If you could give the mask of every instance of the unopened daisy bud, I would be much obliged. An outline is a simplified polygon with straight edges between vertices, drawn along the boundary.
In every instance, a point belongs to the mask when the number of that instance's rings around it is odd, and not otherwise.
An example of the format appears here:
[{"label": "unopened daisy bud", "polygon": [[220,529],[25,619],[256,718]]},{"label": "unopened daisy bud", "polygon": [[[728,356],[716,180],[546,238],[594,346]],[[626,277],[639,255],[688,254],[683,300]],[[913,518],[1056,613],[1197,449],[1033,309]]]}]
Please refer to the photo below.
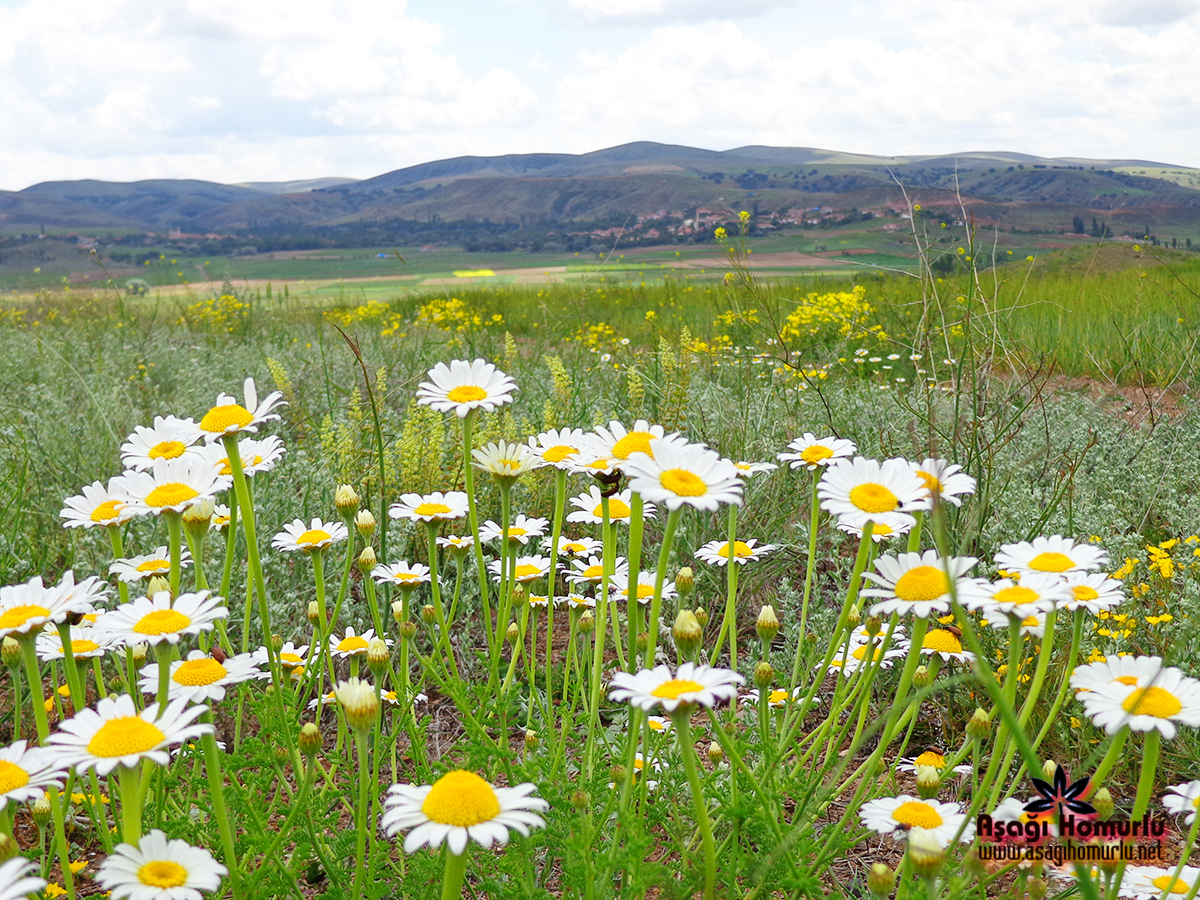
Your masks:
[{"label": "unopened daisy bud", "polygon": [[350,518],[357,513],[361,504],[359,496],[352,486],[345,484],[338,486],[335,492],[335,506],[339,514],[344,518]]},{"label": "unopened daisy bud", "polygon": [[587,793],[581,790],[575,790],[571,796],[571,805],[577,810],[581,811],[586,809],[589,804],[589,798]]},{"label": "unopened daisy bud", "polygon": [[397,624],[402,623],[407,620],[406,606],[403,600],[394,600],[391,605],[391,610],[393,619]]},{"label": "unopened daisy bud", "polygon": [[775,672],[772,666],[764,660],[756,664],[753,674],[753,682],[760,691],[767,689],[773,682],[775,677]]},{"label": "unopened daisy bud", "polygon": [[0,832],[0,861],[5,861],[17,855],[19,851],[19,845],[11,836],[4,832]]},{"label": "unopened daisy bud", "polygon": [[618,764],[612,766],[610,770],[610,776],[614,784],[619,785],[624,782],[627,774],[627,770],[625,766]]},{"label": "unopened daisy bud", "polygon": [[355,515],[355,526],[363,540],[369,544],[376,529],[377,521],[369,509],[362,509]]},{"label": "unopened daisy bud", "polygon": [[383,674],[387,670],[390,660],[390,652],[385,641],[379,637],[375,637],[368,642],[366,657],[368,666],[377,679],[381,679]]},{"label": "unopened daisy bud", "polygon": [[764,605],[761,609],[756,621],[756,631],[760,639],[766,642],[773,640],[780,630],[780,622],[772,606]]},{"label": "unopened daisy bud", "polygon": [[527,601],[527,592],[522,584],[515,584],[512,590],[512,597],[515,609],[520,609]]},{"label": "unopened daisy bud", "polygon": [[916,777],[918,793],[922,799],[931,799],[937,796],[942,783],[938,770],[934,766],[920,765],[916,765]]},{"label": "unopened daisy bud", "polygon": [[706,609],[702,607],[697,607],[692,611],[702,628],[706,628],[709,621],[709,615]]},{"label": "unopened daisy bud", "polygon": [[678,613],[672,631],[672,635],[679,650],[685,659],[691,660],[703,641],[703,629],[693,613],[686,609],[681,609]]},{"label": "unopened daisy bud", "polygon": [[109,680],[108,684],[110,692],[117,693],[123,693],[125,689],[125,680],[119,675],[115,675]]},{"label": "unopened daisy bud", "polygon": [[515,622],[511,622],[506,630],[505,639],[509,644],[515,644],[518,640],[520,636],[519,628]]},{"label": "unopened daisy bud", "polygon": [[857,627],[860,623],[862,618],[859,604],[857,603],[852,605],[847,614],[847,621],[851,628]]},{"label": "unopened daisy bud", "polygon": [[159,575],[155,575],[150,578],[147,584],[147,596],[152,597],[158,593],[170,590],[169,580]]},{"label": "unopened daisy bud", "polygon": [[19,643],[14,639],[10,637],[5,637],[0,645],[0,658],[2,658],[4,665],[10,669],[14,670],[18,668],[22,665],[22,651]]},{"label": "unopened daisy bud", "polygon": [[1043,878],[1033,878],[1028,881],[1026,885],[1026,889],[1031,900],[1044,900],[1048,893],[1048,884]]},{"label": "unopened daisy bud", "polygon": [[364,575],[368,575],[377,565],[377,557],[375,551],[371,546],[367,546],[360,554],[357,561],[358,568]]},{"label": "unopened daisy bud", "polygon": [[278,634],[271,634],[271,644],[274,651],[277,655],[281,651],[284,645],[284,641],[282,636]]},{"label": "unopened daisy bud", "polygon": [[400,624],[399,629],[400,636],[404,639],[410,641],[415,638],[417,631],[417,627],[415,623],[411,621],[405,621]]},{"label": "unopened daisy bud", "polygon": [[895,872],[888,866],[881,862],[877,862],[872,865],[867,878],[868,888],[873,896],[881,899],[890,897],[895,888]]},{"label": "unopened daisy bud", "polygon": [[421,614],[422,621],[427,625],[431,626],[435,624],[437,620],[436,611],[435,607],[431,604],[427,604],[422,607]]},{"label": "unopened daisy bud", "polygon": [[1056,763],[1051,758],[1044,761],[1042,769],[1045,780],[1052,782],[1058,767]]},{"label": "unopened daisy bud", "polygon": [[184,528],[194,538],[204,538],[210,529],[215,504],[212,499],[208,498],[186,508],[182,514],[182,520]]},{"label": "unopened daisy bud", "polygon": [[312,600],[308,602],[307,607],[306,616],[310,624],[316,625],[318,622],[320,617],[318,601]]},{"label": "unopened daisy bud", "polygon": [[636,649],[640,652],[644,652],[649,646],[649,637],[648,632],[640,632],[636,635],[635,644]]},{"label": "unopened daisy bud", "polygon": [[1091,797],[1090,802],[1095,809],[1098,816],[1101,821],[1107,821],[1112,817],[1114,810],[1114,802],[1111,793],[1107,787],[1102,787]]},{"label": "unopened daisy bud", "polygon": [[301,727],[299,738],[299,747],[304,756],[310,760],[315,756],[322,746],[323,740],[319,727],[314,723],[310,722]]},{"label": "unopened daisy bud", "polygon": [[681,600],[686,598],[694,591],[694,573],[691,567],[683,567],[677,573],[675,579],[676,590]]},{"label": "unopened daisy bud", "polygon": [[874,636],[880,634],[882,629],[882,620],[880,616],[876,615],[870,615],[866,619],[864,627],[868,636]]},{"label": "unopened daisy bud", "polygon": [[967,736],[974,740],[981,740],[987,737],[991,729],[991,716],[981,708],[977,708],[965,728]]},{"label": "unopened daisy bud", "polygon": [[524,743],[527,751],[536,751],[540,745],[540,739],[537,733],[531,730],[526,730],[524,737]]},{"label": "unopened daisy bud", "polygon": [[276,762],[281,766],[286,765],[289,761],[289,752],[287,748],[278,744],[274,749],[274,754]]},{"label": "unopened daisy bud", "polygon": [[929,880],[936,877],[944,865],[946,853],[937,835],[930,830],[915,826],[909,829],[906,840],[908,858],[915,874],[924,879]]},{"label": "unopened daisy bud", "polygon": [[140,666],[145,663],[148,649],[148,645],[144,643],[137,643],[131,648],[131,652],[135,665]]},{"label": "unopened daisy bud", "polygon": [[913,685],[918,689],[923,689],[929,686],[932,682],[932,678],[928,669],[925,665],[919,665],[914,672],[913,677]]},{"label": "unopened daisy bud", "polygon": [[589,634],[594,630],[595,624],[594,615],[590,609],[583,612],[580,616],[577,624],[581,633],[585,634]]},{"label": "unopened daisy bud", "polygon": [[336,696],[346,715],[346,719],[350,726],[361,733],[369,731],[378,719],[380,708],[380,698],[378,689],[372,683],[356,678],[351,678],[347,681],[339,682],[335,689]]},{"label": "unopened daisy bud", "polygon": [[708,759],[713,766],[717,766],[724,760],[725,756],[724,752],[720,744],[714,741],[709,743],[706,752]]},{"label": "unopened daisy bud", "polygon": [[30,806],[31,815],[37,827],[44,829],[49,822],[52,814],[52,809],[49,800],[43,796],[35,800]]}]

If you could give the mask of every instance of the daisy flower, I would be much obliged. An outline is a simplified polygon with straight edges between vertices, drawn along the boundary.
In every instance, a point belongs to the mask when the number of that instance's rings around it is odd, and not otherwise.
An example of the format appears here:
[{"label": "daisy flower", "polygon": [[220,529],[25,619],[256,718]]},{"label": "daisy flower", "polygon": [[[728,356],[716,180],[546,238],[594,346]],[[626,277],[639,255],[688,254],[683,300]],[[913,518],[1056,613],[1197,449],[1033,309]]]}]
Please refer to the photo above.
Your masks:
[{"label": "daisy flower", "polygon": [[[220,701],[225,698],[228,687],[251,680],[258,680],[269,677],[258,668],[259,662],[255,654],[249,653],[228,657],[220,661],[198,650],[194,650],[189,653],[187,660],[173,660],[170,665],[169,701],[184,700],[192,704],[207,701]],[[141,669],[140,687],[145,694],[155,694],[158,689],[159,668],[157,663],[150,663]]]},{"label": "daisy flower", "polygon": [[536,787],[532,782],[510,787],[495,787],[473,772],[456,770],[445,774],[432,785],[395,784],[388,789],[380,824],[389,838],[411,828],[403,844],[406,853],[412,853],[427,844],[433,851],[445,844],[451,854],[458,856],[465,852],[469,840],[474,840],[485,848],[508,842],[510,828],[527,837],[531,828],[543,827],[545,823],[538,813],[549,809],[547,801],[531,796]]},{"label": "daisy flower", "polygon": [[468,514],[469,501],[466,492],[452,491],[450,492],[435,492],[425,495],[414,493],[402,494],[399,502],[391,505],[388,512],[391,519],[404,519],[428,523],[435,521],[450,520],[461,518]]},{"label": "daisy flower", "polygon": [[418,385],[417,396],[419,405],[426,405],[439,412],[453,412],[462,419],[475,409],[483,409],[489,412],[512,401],[512,394],[517,387],[511,378],[483,359],[477,359],[472,362],[454,360],[448,366],[441,362],[427,372],[429,380]]},{"label": "daisy flower", "polygon": [[[1020,618],[1020,635],[1041,639],[1044,635],[1047,612],[1033,612]],[[993,628],[1003,630],[1009,627],[1008,616],[1003,616],[998,618],[985,619],[986,624]]]},{"label": "daisy flower", "polygon": [[[244,474],[250,477],[262,472],[270,471],[286,452],[282,441],[276,436],[270,435],[260,439],[244,438],[238,441],[238,454],[242,464]],[[216,469],[219,475],[232,477],[232,468],[223,444],[214,444],[207,447],[205,456]]]},{"label": "daisy flower", "polygon": [[895,841],[903,841],[909,829],[915,827],[923,828],[935,837],[942,847],[947,847],[961,827],[966,824],[961,837],[962,842],[971,842],[974,834],[974,824],[968,822],[958,803],[921,799],[905,794],[896,797],[882,798],[866,802],[860,810],[860,816],[865,827],[881,835],[890,835]]},{"label": "daisy flower", "polygon": [[97,576],[91,576],[77,583],[75,579],[73,570],[66,570],[57,585],[49,589],[56,592],[67,608],[69,614],[77,613],[87,615],[97,612],[93,602],[104,598],[107,592],[107,585]]},{"label": "daisy flower", "polygon": [[628,430],[620,421],[612,420],[607,427],[598,425],[588,439],[588,448],[592,455],[612,458],[617,461],[618,466],[629,459],[633,453],[643,453],[653,457],[654,451],[650,442],[657,439],[673,443],[683,443],[684,439],[677,433],[666,434],[662,426],[652,424],[642,418],[635,422],[632,428]]},{"label": "daisy flower", "polygon": [[46,889],[48,885],[44,878],[30,875],[36,863],[18,855],[0,864],[0,900],[25,900],[32,893]]},{"label": "daisy flower", "polygon": [[410,566],[405,560],[394,564],[379,564],[372,570],[371,575],[377,582],[394,584],[404,587],[415,587],[419,584],[431,582],[430,568],[423,564],[415,563]]},{"label": "daisy flower", "polygon": [[101,863],[94,880],[112,893],[113,900],[200,900],[202,891],[217,891],[228,870],[206,850],[192,846],[180,839],[169,840],[161,830],[152,830],[141,838],[137,846],[126,843],[120,845]]},{"label": "daisy flower", "polygon": [[137,426],[120,449],[123,464],[127,469],[144,470],[151,469],[157,459],[173,459],[181,457],[195,444],[203,439],[203,434],[192,418],[182,419],[173,415],[165,417],[156,416],[151,427]]},{"label": "daisy flower", "polygon": [[[907,534],[915,524],[915,520],[910,517],[902,517],[908,521],[899,521],[899,516],[896,521],[891,524],[880,521],[874,523],[871,536],[874,543],[879,543],[901,535]],[[855,525],[840,520],[835,527],[861,540],[865,529],[863,524]]]},{"label": "daisy flower", "polygon": [[223,531],[227,528],[231,520],[231,512],[229,506],[222,504],[215,504],[210,526],[211,529],[218,532]]},{"label": "daisy flower", "polygon": [[555,606],[564,606],[571,610],[594,609],[596,604],[595,598],[586,597],[576,593],[570,593],[565,596],[555,595]]},{"label": "daisy flower", "polygon": [[609,699],[618,702],[626,701],[648,712],[661,704],[662,709],[669,714],[684,706],[702,705],[711,708],[719,701],[731,700],[737,696],[737,686],[744,683],[744,677],[728,669],[716,668],[684,662],[673,676],[667,665],[660,665],[653,669],[644,669],[636,673],[618,672],[612,677]]},{"label": "daisy flower", "polygon": [[[77,659],[86,658],[102,658],[107,652],[121,646],[119,641],[112,636],[93,627],[71,629],[71,647],[73,657]],[[43,630],[36,638],[36,648],[39,658],[43,661],[51,661],[65,658],[64,646],[60,635],[57,631]]]},{"label": "daisy flower", "polygon": [[67,498],[59,515],[66,520],[63,526],[69,528],[78,527],[89,528],[97,526],[117,526],[129,521],[134,515],[133,511],[126,508],[126,504],[113,490],[119,486],[119,479],[115,478],[110,480],[107,487],[99,481],[84,487],[80,495]]},{"label": "daisy flower", "polygon": [[[734,541],[733,562],[739,565],[743,565],[751,561],[757,561],[767,554],[777,549],[777,545],[767,545],[757,546],[757,539],[751,539],[744,542],[740,540]],[[694,557],[710,564],[724,567],[730,562],[729,542],[717,540],[708,543],[695,552]]]},{"label": "daisy flower", "polygon": [[[308,659],[309,645],[303,645],[298,647],[291,641],[284,643],[278,654],[278,658],[282,667],[291,669],[306,666]],[[255,654],[256,663],[261,666],[268,661],[267,648],[261,648]]]},{"label": "daisy flower", "polygon": [[[657,759],[650,760],[648,766],[643,754],[639,750],[635,755],[632,779],[633,783],[638,783],[640,778],[647,769],[654,773],[660,773],[664,765]],[[648,790],[655,790],[659,784],[658,780],[646,779],[646,786]],[[609,782],[608,789],[616,789],[618,786],[616,782]]]},{"label": "daisy flower", "polygon": [[219,394],[214,405],[202,418],[199,427],[208,441],[214,441],[229,433],[240,432],[256,433],[259,425],[270,420],[278,420],[281,416],[271,411],[283,402],[281,391],[272,392],[259,403],[254,378],[247,378],[243,384],[244,405],[239,405],[234,398],[223,393]]},{"label": "daisy flower", "polygon": [[1092,721],[1112,736],[1125,726],[1134,731],[1158,731],[1168,740],[1174,738],[1177,724],[1200,727],[1200,682],[1186,676],[1176,667],[1163,668],[1151,684],[1145,686],[1120,684],[1098,685],[1078,697]]},{"label": "daisy flower", "polygon": [[912,464],[915,473],[924,483],[931,497],[937,496],[941,501],[951,503],[956,506],[961,506],[960,495],[973,494],[976,489],[976,480],[962,471],[962,467],[942,459],[928,458],[921,462]]},{"label": "daisy flower", "polygon": [[164,641],[175,644],[185,635],[194,635],[204,631],[213,631],[215,620],[228,617],[228,610],[221,605],[223,598],[205,591],[181,593],[172,601],[169,591],[160,591],[151,597],[140,597],[103,614],[95,626],[130,647],[140,642],[156,645]]},{"label": "daisy flower", "polygon": [[[171,563],[169,550],[165,545],[159,547],[149,554],[116,560],[110,565],[109,572],[118,576],[120,581],[132,584],[159,575],[165,577],[169,574]],[[180,568],[185,568],[191,565],[191,557],[188,549],[181,549]]]},{"label": "daisy flower", "polygon": [[551,465],[564,470],[569,469],[569,460],[579,455],[588,443],[588,435],[581,429],[552,429],[529,438],[527,447],[535,454],[540,457],[544,464]]},{"label": "daisy flower", "polygon": [[1120,896],[1131,897],[1135,900],[1156,900],[1161,896],[1186,896],[1195,893],[1196,882],[1200,880],[1200,868],[1192,866],[1184,866],[1178,877],[1174,877],[1175,865],[1168,867],[1142,866],[1130,866],[1126,868],[1119,888]]},{"label": "daisy flower", "polygon": [[[530,539],[544,536],[546,527],[549,523],[547,519],[538,517],[531,518],[520,513],[507,530],[507,535],[510,540],[515,540],[524,545],[528,543]],[[494,521],[488,520],[479,528],[479,536],[481,541],[486,542],[499,539],[504,536],[504,529]]]},{"label": "daisy flower", "polygon": [[[512,571],[512,575],[518,583],[527,583],[544,577],[549,570],[551,559],[540,555],[516,557]],[[498,583],[501,579],[501,568],[502,560],[497,559],[490,562],[488,568]]]},{"label": "daisy flower", "polygon": [[1064,572],[1065,586],[1069,588],[1073,596],[1070,600],[1060,601],[1059,608],[1071,611],[1081,607],[1094,615],[1101,611],[1115,608],[1124,600],[1123,583],[1102,572],[1092,573],[1081,571]]},{"label": "daisy flower", "polygon": [[76,611],[76,600],[69,594],[52,587],[44,586],[40,575],[26,582],[16,585],[0,587],[0,638],[35,633],[48,623],[58,623],[64,621],[71,613]]},{"label": "daisy flower", "polygon": [[875,563],[878,573],[864,571],[863,576],[879,586],[864,589],[860,592],[863,597],[883,598],[883,602],[873,604],[869,615],[889,616],[893,613],[912,613],[921,618],[950,612],[951,578],[957,591],[966,581],[963,576],[976,564],[976,559],[969,557],[940,558],[936,550],[929,550],[922,553],[908,552],[893,556],[879,557]]},{"label": "daisy flower", "polygon": [[524,445],[502,441],[490,443],[484,447],[472,450],[473,464],[476,468],[489,473],[498,478],[513,479],[541,467],[546,464],[543,459]]},{"label": "daisy flower", "polygon": [[[594,555],[585,560],[576,559],[572,561],[573,570],[566,575],[567,581],[573,584],[600,584],[603,579],[603,562],[600,556]],[[615,557],[613,579],[617,576],[627,577],[628,569],[628,561],[623,557]]]},{"label": "daisy flower", "polygon": [[[373,629],[368,629],[360,635],[351,627],[347,626],[343,637],[339,638],[335,635],[329,635],[329,648],[332,655],[337,658],[349,658],[353,656],[366,654],[370,641],[376,637]],[[384,638],[385,645],[390,649],[393,645],[393,640]]]},{"label": "daisy flower", "polygon": [[[570,502],[578,510],[567,514],[567,521],[594,524],[603,524],[602,492],[598,486],[592,485],[587,492],[571,498]],[[629,524],[631,517],[632,491],[628,488],[608,498],[609,522]],[[643,503],[643,516],[647,519],[655,519],[655,506],[650,503]]]},{"label": "daisy flower", "polygon": [[61,724],[58,731],[50,735],[49,740],[61,765],[72,766],[81,772],[93,768],[101,778],[120,766],[132,768],[147,758],[160,766],[170,762],[166,748],[214,731],[213,725],[192,722],[209,708],[203,705],[188,706],[188,700],[171,701],[160,717],[158,703],[151,703],[139,714],[130,695],[108,696],[98,702],[96,709],[84,708]]},{"label": "daisy flower", "polygon": [[1092,691],[1098,687],[1117,684],[1129,686],[1146,687],[1154,684],[1163,668],[1162,658],[1150,656],[1114,656],[1106,660],[1078,666],[1072,672],[1069,683],[1072,688],[1079,692]]},{"label": "daisy flower", "polygon": [[119,487],[114,485],[118,497],[134,515],[158,515],[165,512],[181,513],[189,506],[207,500],[215,500],[217,495],[232,486],[232,480],[219,474],[206,458],[185,456],[176,459],[156,460],[149,472],[130,471],[121,476]]},{"label": "daisy flower", "polygon": [[[768,705],[772,708],[783,708],[804,696],[804,689],[798,686],[789,692],[785,689],[773,689],[768,692],[767,699]],[[754,707],[758,705],[761,695],[759,689],[752,689],[741,699],[742,705]]]},{"label": "daisy flower", "polygon": [[[914,758],[904,758],[897,763],[896,767],[898,771],[916,772],[919,766],[928,766],[934,768],[941,774],[946,771],[946,761],[945,756],[939,749],[929,748]],[[952,771],[957,774],[964,775],[969,775],[973,770],[971,765],[963,764],[953,767]]]},{"label": "daisy flower", "polygon": [[641,493],[647,501],[663,503],[670,511],[686,505],[713,512],[722,504],[742,505],[742,483],[733,464],[702,445],[677,443],[656,439],[650,442],[653,456],[642,453],[635,454],[622,466],[629,478],[629,489]]},{"label": "daisy flower", "polygon": [[450,535],[437,538],[437,545],[444,547],[455,553],[464,553],[470,550],[474,544],[474,536],[470,535],[465,536]]},{"label": "daisy flower", "polygon": [[956,661],[962,663],[974,662],[975,657],[973,653],[964,649],[961,639],[961,633],[947,628],[935,628],[927,631],[923,639],[920,651],[923,655],[937,655],[944,661]]},{"label": "daisy flower", "polygon": [[52,787],[61,789],[66,772],[66,767],[58,763],[57,756],[52,750],[36,747],[28,747],[26,741],[19,740],[0,750],[0,805],[10,802],[22,803],[40,799],[46,789]]},{"label": "daisy flower", "polygon": [[759,462],[740,461],[733,463],[739,477],[747,480],[758,474],[770,472],[778,468],[778,464],[767,462]]},{"label": "daisy flower", "polygon": [[[656,573],[644,571],[638,575],[635,591],[637,601],[643,605],[649,604],[652,600],[655,587]],[[627,568],[626,571],[610,576],[610,586],[613,599],[627,602],[629,598],[629,578]],[[662,599],[672,599],[677,596],[675,582],[665,579],[662,590]]]},{"label": "daisy flower", "polygon": [[895,659],[906,656],[908,651],[907,641],[894,641],[887,651],[883,651],[883,639],[877,635],[874,642],[853,640],[849,644],[844,662],[840,651],[832,658],[827,674],[842,674],[849,677],[867,664],[876,664],[881,669],[891,668]]},{"label": "daisy flower", "polygon": [[284,530],[274,537],[271,545],[276,549],[288,552],[302,551],[309,552],[326,549],[333,544],[346,540],[348,533],[347,527],[339,522],[324,522],[318,517],[314,517],[307,527],[301,519],[295,519],[292,523],[283,525]]},{"label": "daisy flower", "polygon": [[1072,592],[1058,576],[1037,573],[1023,575],[1018,583],[1006,578],[995,582],[973,580],[962,587],[959,599],[964,607],[982,612],[990,617],[997,615],[1011,615],[1022,619],[1035,614],[1044,613],[1072,599]]},{"label": "daisy flower", "polygon": [[650,730],[661,733],[665,733],[671,730],[672,724],[670,718],[661,716],[649,715],[647,720]]},{"label": "daisy flower", "polygon": [[597,476],[610,476],[619,471],[622,460],[610,455],[598,452],[589,446],[579,454],[568,458],[566,464],[568,471],[574,474],[579,474]]},{"label": "daisy flower", "polygon": [[[602,543],[596,539],[588,537],[578,538],[572,538],[560,535],[558,547],[558,555],[563,556],[567,555],[579,558],[585,558],[602,550]],[[543,544],[545,549],[551,550],[551,539],[546,539]]]},{"label": "daisy flower", "polygon": [[867,521],[882,522],[894,528],[912,524],[911,512],[929,509],[928,490],[905,459],[891,459],[883,461],[857,457],[851,460],[840,459],[826,469],[817,488],[822,508],[848,524],[863,526]]},{"label": "daisy flower", "polygon": [[1165,809],[1172,814],[1187,814],[1183,824],[1188,825],[1192,824],[1200,807],[1200,780],[1194,780],[1187,783],[1169,786],[1166,793],[1162,798],[1162,802]]},{"label": "daisy flower", "polygon": [[1077,544],[1069,539],[1057,535],[1049,537],[1039,536],[1032,541],[1003,545],[995,557],[995,564],[1000,568],[1025,573],[1049,573],[1065,575],[1070,572],[1098,569],[1108,563],[1108,553],[1099,547],[1091,544]]},{"label": "daisy flower", "polygon": [[852,441],[830,437],[818,439],[814,434],[806,432],[800,437],[795,439],[787,445],[790,452],[778,454],[779,460],[790,463],[792,469],[805,467],[810,471],[825,467],[839,459],[852,457],[857,451],[857,447]]}]

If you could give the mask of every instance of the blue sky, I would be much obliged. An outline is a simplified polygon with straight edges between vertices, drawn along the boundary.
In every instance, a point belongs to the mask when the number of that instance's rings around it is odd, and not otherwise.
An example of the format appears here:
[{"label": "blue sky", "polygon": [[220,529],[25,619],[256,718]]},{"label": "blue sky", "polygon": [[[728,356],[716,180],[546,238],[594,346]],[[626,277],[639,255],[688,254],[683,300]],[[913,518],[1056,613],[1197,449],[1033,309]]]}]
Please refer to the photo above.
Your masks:
[{"label": "blue sky", "polygon": [[903,0],[421,0],[176,0],[0,0],[0,189],[18,189],[45,179],[190,177],[229,182],[370,175],[442,157],[543,151],[583,152],[638,139],[722,149],[749,144],[809,146],[885,155],[1007,149],[1048,156],[1129,157],[1200,166],[1200,0],[942,0],[936,4]]}]

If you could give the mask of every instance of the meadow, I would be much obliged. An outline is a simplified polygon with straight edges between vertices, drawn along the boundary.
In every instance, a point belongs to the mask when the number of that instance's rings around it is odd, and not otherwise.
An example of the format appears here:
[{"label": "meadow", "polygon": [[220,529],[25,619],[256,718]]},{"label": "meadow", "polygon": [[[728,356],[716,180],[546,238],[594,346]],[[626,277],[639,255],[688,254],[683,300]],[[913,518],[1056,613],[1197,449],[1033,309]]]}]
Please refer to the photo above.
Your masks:
[{"label": "meadow", "polygon": [[[1200,323],[1200,260],[1124,243],[993,261],[969,240],[916,270],[764,276],[736,236],[723,236],[720,267],[699,274],[585,266],[565,284],[447,284],[373,291],[185,291],[47,290],[0,302],[0,583],[7,683],[0,691],[0,732],[25,780],[5,775],[0,850],[30,859],[47,895],[165,897],[186,887],[240,897],[723,897],[1195,896],[1200,872],[1187,864],[1198,828],[1184,815],[1200,791],[1200,683],[1192,681],[1200,521],[1196,347]],[[1156,818],[1167,824],[1163,841],[1133,842],[1131,860],[1103,862],[1104,841],[1032,838],[1025,824],[1063,823],[1069,811],[1087,824]],[[121,447],[135,431],[171,414],[195,421],[142,447],[144,477],[117,484],[108,510],[83,488],[119,475],[138,455]],[[225,475],[183,473],[184,447],[223,449]],[[1022,824],[1003,840],[973,837],[981,813]],[[156,487],[186,484],[195,493],[175,504],[150,501]],[[1094,848],[1095,869],[1063,859],[1067,847]],[[145,454],[178,439],[177,469]],[[64,501],[80,496],[81,524],[64,529]],[[1031,813],[1036,775],[1056,802]],[[863,500],[863,485],[891,492],[886,510]],[[80,616],[85,601],[110,610],[93,625]]]}]

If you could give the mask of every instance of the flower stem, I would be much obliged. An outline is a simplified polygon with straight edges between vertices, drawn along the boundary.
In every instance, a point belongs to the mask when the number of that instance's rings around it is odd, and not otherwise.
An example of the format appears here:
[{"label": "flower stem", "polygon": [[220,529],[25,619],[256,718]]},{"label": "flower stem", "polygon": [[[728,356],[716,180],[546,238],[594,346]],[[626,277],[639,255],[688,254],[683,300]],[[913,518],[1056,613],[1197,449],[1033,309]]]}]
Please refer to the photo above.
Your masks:
[{"label": "flower stem", "polygon": [[[655,587],[652,599],[648,626],[646,654],[644,658],[646,667],[654,667],[655,653],[664,584],[675,532],[682,514],[682,506],[669,512],[664,529],[656,574]],[[629,570],[630,603],[635,603],[639,573]]]},{"label": "flower stem", "polygon": [[367,740],[367,731],[356,727],[355,733],[358,767],[359,791],[355,814],[356,840],[356,863],[352,894],[353,900],[357,900],[361,895],[365,880],[367,831],[367,812],[369,805],[369,787],[372,782],[368,761]]},{"label": "flower stem", "polygon": [[[472,410],[463,419],[464,477],[464,485],[468,498],[468,519],[473,541],[473,551],[476,563],[481,606],[484,619],[484,630],[488,645],[491,666],[489,688],[494,688],[498,682],[496,641],[492,632],[492,623],[488,592],[488,577],[479,535],[478,512],[474,486],[474,473],[471,454],[472,444],[472,430],[474,415]],[[502,523],[502,527],[507,529],[509,523]]]},{"label": "flower stem", "polygon": [[169,581],[172,603],[178,595],[181,583],[182,565],[181,557],[182,553],[182,514],[174,511],[166,511],[162,513],[167,525],[170,560]]},{"label": "flower stem", "polygon": [[698,770],[695,748],[692,740],[690,726],[690,710],[685,704],[678,708],[672,717],[678,745],[682,757],[692,796],[694,807],[694,811],[701,837],[704,855],[705,875],[704,900],[713,900],[715,893],[716,865],[716,854],[708,811]]},{"label": "flower stem", "polygon": [[458,900],[462,894],[462,886],[465,878],[467,858],[467,852],[465,848],[462,854],[455,855],[447,849],[441,900]]},{"label": "flower stem", "polygon": [[[202,735],[202,745],[205,758],[205,765],[210,797],[209,801],[217,821],[229,871],[230,884],[234,900],[238,900],[240,893],[239,872],[234,841],[234,835],[224,797],[224,782],[219,751],[214,731]],[[212,710],[210,709],[201,714],[200,722],[213,726]]]}]

